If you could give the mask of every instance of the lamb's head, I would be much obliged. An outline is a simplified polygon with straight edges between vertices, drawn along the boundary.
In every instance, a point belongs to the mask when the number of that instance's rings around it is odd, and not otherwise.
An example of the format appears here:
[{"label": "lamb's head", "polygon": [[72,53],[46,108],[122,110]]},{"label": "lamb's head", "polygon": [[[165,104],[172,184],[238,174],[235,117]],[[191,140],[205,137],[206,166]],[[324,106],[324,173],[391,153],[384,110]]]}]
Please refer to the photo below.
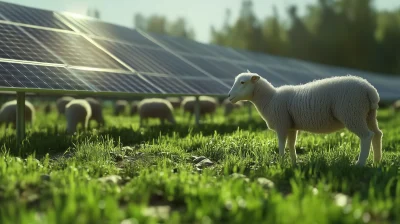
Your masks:
[{"label": "lamb's head", "polygon": [[245,72],[247,73],[242,73],[238,75],[235,79],[235,81],[230,91],[229,92],[229,100],[233,103],[244,100],[252,100],[254,89],[257,83],[260,79],[260,77],[257,73]]}]

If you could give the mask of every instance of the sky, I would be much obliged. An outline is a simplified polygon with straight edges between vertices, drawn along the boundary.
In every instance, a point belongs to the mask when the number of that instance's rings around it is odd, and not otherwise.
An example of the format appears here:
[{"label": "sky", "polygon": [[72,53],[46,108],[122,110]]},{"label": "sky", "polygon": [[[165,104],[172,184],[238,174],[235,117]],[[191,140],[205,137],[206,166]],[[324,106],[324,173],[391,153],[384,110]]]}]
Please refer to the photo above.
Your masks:
[{"label": "sky", "polygon": [[[208,43],[210,39],[210,30],[211,26],[222,27],[226,9],[231,9],[231,22],[237,18],[241,5],[242,0],[167,0],[70,0],[4,0],[7,2],[55,11],[75,13],[85,15],[88,8],[97,8],[101,13],[101,20],[112,23],[129,27],[133,27],[133,14],[140,13],[146,16],[154,14],[164,15],[170,20],[174,20],[180,17],[184,17],[195,32],[197,41]],[[298,5],[300,14],[304,13],[307,5],[311,3],[316,3],[318,0],[253,0],[253,7],[256,14],[259,18],[264,18],[272,14],[272,7],[275,5],[281,18],[286,18],[286,10],[288,6],[294,4]],[[400,7],[400,0],[375,0],[374,3],[378,9],[391,9]]]}]

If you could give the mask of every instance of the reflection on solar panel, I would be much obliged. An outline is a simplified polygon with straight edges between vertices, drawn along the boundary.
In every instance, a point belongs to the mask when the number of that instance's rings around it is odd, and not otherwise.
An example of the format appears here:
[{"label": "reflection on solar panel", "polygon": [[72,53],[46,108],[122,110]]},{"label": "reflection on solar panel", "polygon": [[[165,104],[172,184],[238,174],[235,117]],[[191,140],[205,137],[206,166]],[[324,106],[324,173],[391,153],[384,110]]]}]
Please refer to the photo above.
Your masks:
[{"label": "reflection on solar panel", "polygon": [[24,60],[41,62],[56,63],[61,63],[61,61],[59,60],[48,51],[42,47],[34,41],[27,35],[20,30],[17,26],[12,25],[0,24],[0,58]]},{"label": "reflection on solar panel", "polygon": [[199,92],[195,87],[188,84],[185,80],[176,78],[175,77],[161,76],[154,76],[144,75],[144,77],[152,83],[155,83],[160,86],[166,92],[164,93],[175,94],[207,94],[204,92]]},{"label": "reflection on solar panel", "polygon": [[185,79],[185,82],[189,84],[187,85],[194,86],[195,86],[197,90],[203,94],[210,94],[221,95],[226,96],[229,91],[229,88],[219,83],[209,79]]},{"label": "reflection on solar panel", "polygon": [[135,74],[114,73],[100,72],[96,71],[78,70],[74,69],[73,72],[88,82],[92,88],[99,92],[112,92],[135,93],[140,93],[144,94],[155,93],[163,93],[155,87],[153,87],[147,83],[141,78]]},{"label": "reflection on solar panel", "polygon": [[108,68],[115,69],[122,68],[116,61],[82,37],[76,34],[68,33],[64,33],[52,31],[35,29],[31,28],[25,28],[29,33],[43,43],[54,52],[64,60],[67,64],[75,66],[80,66],[102,68]]},{"label": "reflection on solar panel", "polygon": [[44,10],[21,6],[3,2],[0,2],[0,14],[2,15],[10,21],[32,25],[41,26],[51,28],[63,29],[68,30],[72,30],[54,16],[53,12]]},{"label": "reflection on solar panel", "polygon": [[238,74],[242,72],[245,72],[246,70],[240,68],[231,63],[225,61],[196,57],[186,57],[189,61],[198,66],[202,69],[214,76],[222,79],[227,78],[233,78]]},{"label": "reflection on solar panel", "polygon": [[5,87],[20,88],[41,89],[64,90],[82,90],[91,91],[91,89],[83,82],[77,78],[74,77],[67,69],[58,67],[49,67],[24,64],[10,63],[0,62],[0,88]]},{"label": "reflection on solar panel", "polygon": [[185,63],[180,59],[172,54],[162,49],[155,49],[139,47],[108,41],[104,41],[98,40],[97,42],[99,43],[109,51],[116,56],[121,59],[130,66],[138,72],[147,73],[165,74],[179,76],[204,76],[204,74]]}]

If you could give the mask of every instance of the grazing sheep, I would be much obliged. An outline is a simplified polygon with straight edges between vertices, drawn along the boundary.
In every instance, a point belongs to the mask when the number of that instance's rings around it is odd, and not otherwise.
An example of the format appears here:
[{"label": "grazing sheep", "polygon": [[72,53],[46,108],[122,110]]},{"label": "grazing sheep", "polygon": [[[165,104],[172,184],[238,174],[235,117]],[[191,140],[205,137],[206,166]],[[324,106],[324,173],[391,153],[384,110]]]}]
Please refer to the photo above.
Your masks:
[{"label": "grazing sheep", "polygon": [[[16,112],[17,108],[17,102],[16,100],[12,100],[5,103],[4,103],[0,109],[0,124],[6,124],[6,128],[7,126],[8,128],[11,123],[12,128],[16,128],[16,122],[17,116]],[[25,121],[29,122],[32,125],[34,123],[35,117],[35,109],[34,107],[29,101],[25,100]]]},{"label": "grazing sheep", "polygon": [[76,130],[78,124],[81,123],[82,127],[86,130],[88,127],[89,119],[91,118],[92,114],[91,106],[90,105],[86,100],[82,99],[74,99],[67,104],[65,110],[65,114],[67,122],[67,130],[66,130],[68,134],[72,134],[77,131]]},{"label": "grazing sheep", "polygon": [[396,112],[400,111],[400,100],[395,101],[392,105],[393,106],[391,106],[393,111]]},{"label": "grazing sheep", "polygon": [[124,114],[127,106],[128,106],[128,102],[125,100],[118,100],[115,102],[114,109],[114,114],[115,116],[119,116],[120,114]]},{"label": "grazing sheep", "polygon": [[234,104],[229,101],[229,98],[225,99],[222,103],[222,104],[224,108],[224,116],[227,116],[231,114],[234,110],[242,107],[243,105],[243,103],[242,102],[238,102]]},{"label": "grazing sheep", "polygon": [[149,98],[141,101],[138,105],[138,112],[140,116],[140,126],[144,125],[143,124],[143,120],[145,119],[152,118],[159,118],[162,125],[164,125],[164,120],[168,120],[168,121],[173,124],[177,124],[176,123],[173,113],[173,108],[170,102],[164,99],[156,98]]},{"label": "grazing sheep", "polygon": [[260,115],[266,122],[268,127],[276,131],[279,145],[279,153],[282,157],[284,154],[286,139],[292,161],[296,163],[297,154],[296,156],[295,143],[298,130],[316,133],[330,133],[345,128],[357,135],[361,139],[360,150],[360,154],[356,165],[365,165],[370,150],[371,140],[374,152],[374,163],[381,161],[382,147],[382,133],[378,126],[378,122],[376,118],[379,100],[380,100],[377,90],[368,82],[361,78],[353,76],[333,77],[315,81],[301,85],[275,87],[265,79],[260,77],[258,74],[248,72],[239,74],[235,79],[235,81],[229,93],[229,99],[233,103],[243,100],[251,101],[255,106]]},{"label": "grazing sheep", "polygon": [[65,107],[70,101],[74,100],[74,98],[69,96],[64,96],[62,97],[58,99],[57,98],[56,105],[58,113],[58,116],[66,114],[65,113]]},{"label": "grazing sheep", "polygon": [[47,103],[44,108],[44,112],[47,116],[51,111],[51,107],[50,103]]},{"label": "grazing sheep", "polygon": [[174,109],[179,108],[181,104],[181,100],[182,101],[179,97],[167,97],[166,100],[168,100],[170,102]]},{"label": "grazing sheep", "polygon": [[138,112],[138,105],[140,101],[133,101],[130,106],[130,115],[132,116]]},{"label": "grazing sheep", "polygon": [[[199,98],[200,112],[200,116],[205,116],[203,115],[209,114],[211,118],[212,122],[213,120],[213,114],[215,113],[217,106],[217,100],[214,98],[206,96],[200,96]],[[195,97],[185,97],[182,102],[181,105],[182,110],[183,108],[183,112],[188,112],[190,113],[189,120],[192,119],[193,114],[196,112],[194,110],[196,101]]]},{"label": "grazing sheep", "polygon": [[90,104],[90,105],[92,113],[91,117],[89,121],[88,127],[90,130],[90,120],[94,120],[98,123],[99,127],[103,126],[105,125],[105,121],[103,116],[102,107],[101,103],[97,100],[93,98],[89,97],[84,99]]}]

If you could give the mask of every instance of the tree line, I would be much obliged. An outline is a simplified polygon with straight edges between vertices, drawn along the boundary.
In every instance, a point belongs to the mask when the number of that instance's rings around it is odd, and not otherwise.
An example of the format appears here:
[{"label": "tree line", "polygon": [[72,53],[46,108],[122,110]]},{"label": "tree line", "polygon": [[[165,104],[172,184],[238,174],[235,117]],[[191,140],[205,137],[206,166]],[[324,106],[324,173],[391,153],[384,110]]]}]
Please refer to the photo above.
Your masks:
[{"label": "tree line", "polygon": [[[346,67],[384,73],[400,75],[400,8],[384,11],[377,10],[373,4],[374,0],[319,0],[314,4],[308,5],[304,15],[299,15],[296,5],[290,6],[287,10],[288,20],[281,19],[275,7],[271,9],[273,15],[266,18],[258,18],[254,12],[254,3],[250,0],[242,0],[239,16],[235,21],[230,22],[231,12],[226,10],[223,26],[218,28],[211,26],[211,43],[236,48],[301,59],[330,65]],[[134,17],[134,27],[142,29],[146,31],[194,39],[196,34],[183,17],[174,21],[168,21],[165,16],[155,15],[146,17],[137,13]]]}]

